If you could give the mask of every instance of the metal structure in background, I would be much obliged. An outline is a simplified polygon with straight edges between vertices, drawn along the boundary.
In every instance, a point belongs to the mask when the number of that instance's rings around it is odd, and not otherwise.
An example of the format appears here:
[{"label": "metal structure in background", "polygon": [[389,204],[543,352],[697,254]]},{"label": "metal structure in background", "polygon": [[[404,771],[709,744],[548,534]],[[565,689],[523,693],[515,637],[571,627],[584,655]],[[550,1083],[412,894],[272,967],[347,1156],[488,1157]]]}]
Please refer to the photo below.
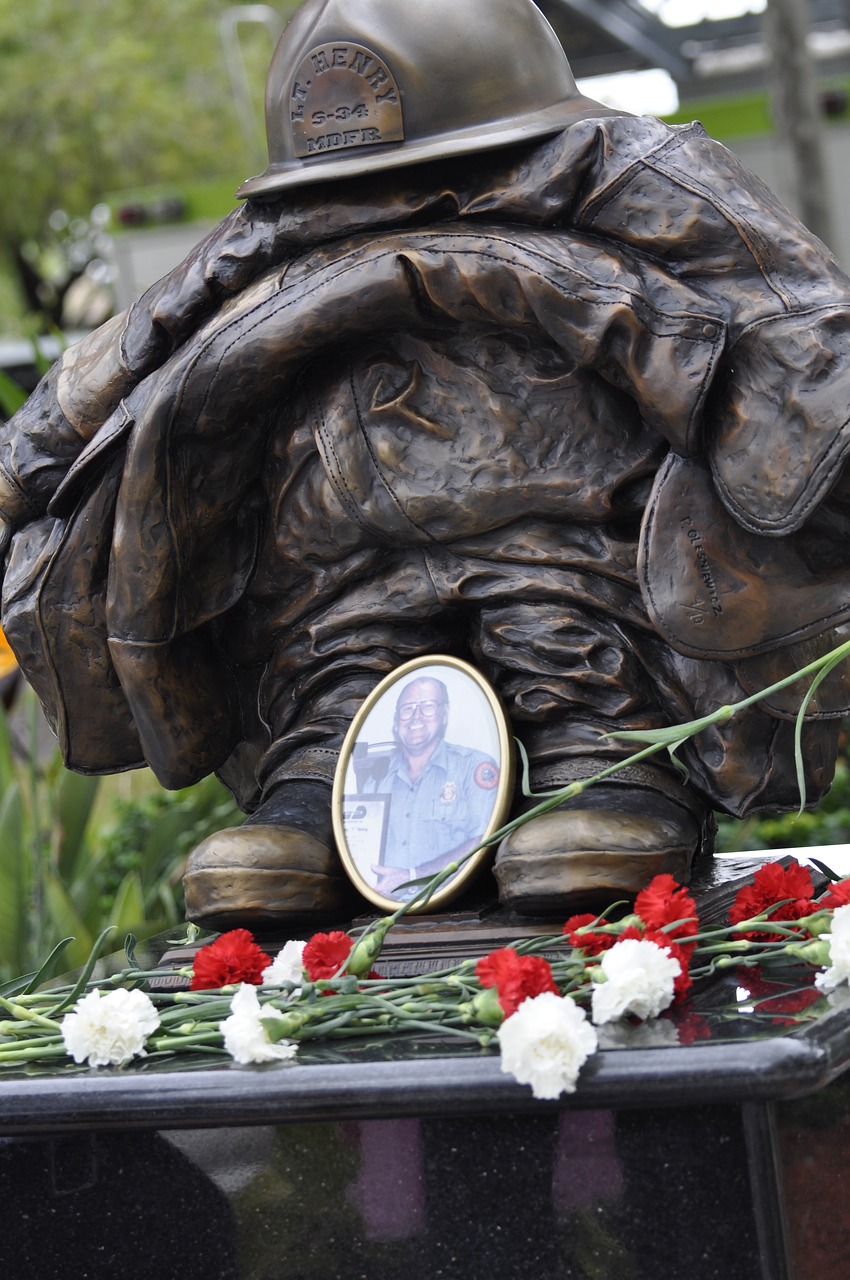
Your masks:
[{"label": "metal structure in background", "polygon": [[773,117],[778,135],[786,140],[793,166],[801,216],[806,225],[830,246],[834,243],[822,122],[815,82],[814,68],[807,41],[807,5],[799,0],[769,0],[764,23],[765,36],[770,50],[769,74]]},{"label": "metal structure in background", "polygon": [[[683,27],[669,27],[637,0],[536,0],[564,44],[577,78],[660,67],[668,71],[677,83],[682,99],[701,98],[717,93],[740,92],[743,77],[761,86],[767,60],[761,13],[750,13],[731,19],[698,21]],[[830,70],[850,70],[850,6],[846,0],[790,0],[806,13],[816,59],[828,59]]]},{"label": "metal structure in background", "polygon": [[240,28],[259,25],[265,28],[270,38],[270,50],[273,51],[286,23],[286,17],[270,4],[233,5],[222,13],[219,25],[220,36],[225,62],[230,80],[237,114],[244,138],[260,163],[264,165],[263,122],[255,104],[256,97],[246,65],[243,47],[240,38]]}]

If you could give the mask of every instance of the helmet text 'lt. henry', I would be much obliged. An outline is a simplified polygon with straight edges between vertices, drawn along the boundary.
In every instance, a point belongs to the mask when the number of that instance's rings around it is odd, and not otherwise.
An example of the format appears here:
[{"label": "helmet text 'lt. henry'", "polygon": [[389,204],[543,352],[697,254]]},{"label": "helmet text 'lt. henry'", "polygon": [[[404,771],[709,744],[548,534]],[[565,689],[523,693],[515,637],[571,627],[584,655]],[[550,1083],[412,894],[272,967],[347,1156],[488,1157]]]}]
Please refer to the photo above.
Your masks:
[{"label": "helmet text 'lt. henry'", "polygon": [[266,87],[266,118],[270,165],[263,174],[244,182],[237,195],[254,197],[301,185],[479,151],[560,131],[588,101],[579,95],[564,50],[533,0],[307,0],[289,23],[273,56]]}]

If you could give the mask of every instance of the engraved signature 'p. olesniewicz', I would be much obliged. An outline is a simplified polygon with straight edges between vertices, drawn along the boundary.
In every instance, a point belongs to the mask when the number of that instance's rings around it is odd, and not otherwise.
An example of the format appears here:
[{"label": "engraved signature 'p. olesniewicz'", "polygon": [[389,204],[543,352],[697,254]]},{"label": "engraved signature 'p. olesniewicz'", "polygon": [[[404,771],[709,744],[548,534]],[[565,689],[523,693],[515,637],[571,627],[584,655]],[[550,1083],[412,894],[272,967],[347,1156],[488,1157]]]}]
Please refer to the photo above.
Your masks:
[{"label": "engraved signature 'p. olesniewicz'", "polygon": [[710,561],[706,552],[702,536],[698,529],[694,526],[689,514],[680,518],[680,524],[686,527],[687,537],[693,552],[698,572],[708,592],[707,598],[700,596],[684,607],[690,611],[689,620],[695,625],[700,626],[704,624],[706,614],[710,611],[714,617],[722,616],[723,608]]}]

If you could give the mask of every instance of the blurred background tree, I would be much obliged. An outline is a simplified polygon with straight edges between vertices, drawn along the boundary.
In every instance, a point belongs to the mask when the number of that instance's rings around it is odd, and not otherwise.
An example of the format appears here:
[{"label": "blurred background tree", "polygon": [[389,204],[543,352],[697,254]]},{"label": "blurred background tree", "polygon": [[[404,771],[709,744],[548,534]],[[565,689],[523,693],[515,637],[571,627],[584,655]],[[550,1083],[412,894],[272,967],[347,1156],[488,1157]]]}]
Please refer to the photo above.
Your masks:
[{"label": "blurred background tree", "polygon": [[[154,184],[227,179],[235,186],[262,165],[262,102],[265,77],[272,49],[269,33],[261,26],[239,26],[247,80],[254,90],[259,134],[254,142],[246,140],[230,79],[220,31],[222,16],[235,7],[221,0],[145,0],[89,0],[79,7],[62,0],[0,0],[0,153],[3,157],[3,181],[0,185],[0,268],[7,280],[0,292],[0,333],[9,331],[8,314],[14,305],[9,284],[27,270],[24,245],[43,234],[56,210],[63,210],[69,220],[86,219],[108,191]],[[273,7],[286,20],[296,6],[294,0],[282,0]]]}]

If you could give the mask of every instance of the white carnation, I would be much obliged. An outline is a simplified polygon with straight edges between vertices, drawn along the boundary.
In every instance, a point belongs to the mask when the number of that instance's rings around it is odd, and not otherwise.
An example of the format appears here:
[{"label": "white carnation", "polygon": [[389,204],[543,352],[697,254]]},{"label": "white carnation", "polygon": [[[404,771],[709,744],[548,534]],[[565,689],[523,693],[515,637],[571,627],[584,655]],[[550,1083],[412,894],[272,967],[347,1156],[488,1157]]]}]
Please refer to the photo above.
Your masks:
[{"label": "white carnation", "polygon": [[287,942],[271,964],[262,971],[262,986],[279,986],[285,983],[293,983],[300,984],[303,979],[303,952],[306,945],[304,941],[291,940]]},{"label": "white carnation", "polygon": [[129,990],[120,987],[104,994],[97,987],[78,1001],[73,1011],[64,1017],[61,1029],[67,1052],[78,1064],[87,1061],[92,1067],[123,1064],[138,1055],[144,1055],[146,1038],[160,1026],[160,1019],[150,998],[139,989]]},{"label": "white carnation", "polygon": [[602,1025],[631,1013],[641,1019],[656,1017],[671,1004],[674,993],[674,983],[681,970],[680,963],[663,948],[648,939],[622,939],[603,955],[600,965],[604,978],[595,981],[592,996],[592,1020],[597,1025]]},{"label": "white carnation", "polygon": [[233,997],[230,1005],[231,1015],[220,1024],[225,1047],[237,1063],[243,1064],[258,1063],[291,1059],[297,1053],[297,1045],[287,1041],[272,1042],[261,1020],[263,1009],[258,998],[256,986],[243,982]]},{"label": "white carnation", "polygon": [[570,997],[560,997],[551,992],[547,992],[524,1000],[517,1011],[502,1023],[497,1033],[500,1045],[502,1071],[512,1074],[521,1084],[530,1084],[535,1098],[555,1099],[563,1092],[574,1092],[581,1066],[597,1047],[597,1037],[585,1014]]},{"label": "white carnation", "polygon": [[816,976],[815,983],[822,991],[829,992],[850,979],[850,904],[839,907],[833,912],[830,932],[822,935],[821,940],[827,940],[829,944],[830,967]]}]

